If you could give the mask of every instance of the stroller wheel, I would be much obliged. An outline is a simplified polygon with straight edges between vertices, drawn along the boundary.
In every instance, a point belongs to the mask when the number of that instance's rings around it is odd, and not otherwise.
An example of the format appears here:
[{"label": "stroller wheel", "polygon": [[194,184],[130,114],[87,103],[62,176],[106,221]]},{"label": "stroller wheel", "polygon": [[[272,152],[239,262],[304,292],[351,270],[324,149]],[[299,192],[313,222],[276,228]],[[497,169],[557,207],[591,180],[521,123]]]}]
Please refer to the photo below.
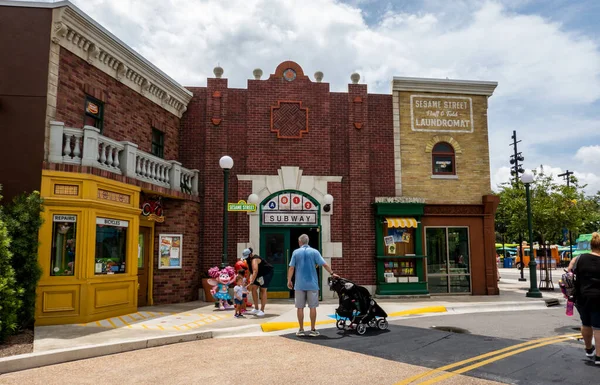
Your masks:
[{"label": "stroller wheel", "polygon": [[377,321],[377,327],[381,330],[387,330],[389,325],[387,320],[382,318]]},{"label": "stroller wheel", "polygon": [[346,321],[342,319],[338,320],[337,319],[336,325],[337,329],[341,330],[345,329],[346,323]]},{"label": "stroller wheel", "polygon": [[360,323],[356,326],[356,330],[359,335],[364,335],[367,329],[367,325],[365,324]]},{"label": "stroller wheel", "polygon": [[373,320],[370,320],[368,324],[370,328],[371,327],[377,327],[377,320],[375,319],[371,319]]}]

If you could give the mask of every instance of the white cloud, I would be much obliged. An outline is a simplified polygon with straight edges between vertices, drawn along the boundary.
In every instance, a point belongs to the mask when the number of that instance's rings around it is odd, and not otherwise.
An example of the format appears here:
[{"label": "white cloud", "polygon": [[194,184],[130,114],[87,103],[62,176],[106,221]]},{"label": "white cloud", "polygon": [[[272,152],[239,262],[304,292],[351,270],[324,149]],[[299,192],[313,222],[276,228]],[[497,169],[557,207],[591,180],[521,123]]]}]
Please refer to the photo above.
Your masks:
[{"label": "white cloud", "polygon": [[576,154],[575,153],[575,158],[585,164],[600,165],[600,145],[593,145],[591,146],[586,146],[579,148]]},{"label": "white cloud", "polygon": [[[593,104],[600,99],[600,52],[597,38],[565,28],[558,13],[550,20],[530,12],[537,2],[530,0],[483,1],[477,0],[431,0],[399,6],[372,4],[372,0],[348,0],[346,4],[333,0],[233,0],[225,2],[221,0],[73,0],[76,5],[172,77],[184,85],[203,86],[217,64],[223,67],[230,87],[244,87],[254,68],[262,68],[266,78],[283,60],[293,60],[299,63],[310,77],[317,70],[322,70],[333,91],[345,91],[351,72],[358,71],[371,92],[388,93],[392,76],[436,77],[499,81],[499,87],[488,103],[490,154],[493,186],[509,177],[508,158],[511,153],[508,144],[513,128],[518,131],[526,167],[546,164],[577,171],[590,185],[589,189],[598,187],[590,149],[560,153],[548,148],[562,144],[575,148],[600,141],[600,116]],[[528,14],[517,13],[523,4],[528,4]],[[368,25],[366,14],[377,23]]]}]

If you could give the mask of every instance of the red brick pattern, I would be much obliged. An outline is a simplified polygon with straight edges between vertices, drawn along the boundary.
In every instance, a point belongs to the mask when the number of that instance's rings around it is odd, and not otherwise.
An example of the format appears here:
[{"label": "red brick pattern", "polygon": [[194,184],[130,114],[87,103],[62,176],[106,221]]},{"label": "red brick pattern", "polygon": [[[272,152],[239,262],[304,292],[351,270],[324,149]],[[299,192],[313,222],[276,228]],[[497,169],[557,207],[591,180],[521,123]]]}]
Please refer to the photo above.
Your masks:
[{"label": "red brick pattern", "polygon": [[282,101],[278,101],[276,106],[271,106],[271,131],[277,133],[277,138],[284,139],[301,139],[303,134],[308,132],[308,109],[302,107],[302,102]]},{"label": "red brick pattern", "polygon": [[[163,207],[167,218],[164,222],[155,224],[155,240],[153,262],[154,269],[153,280],[153,299],[155,304],[165,304],[198,300],[198,290],[201,286],[199,264],[200,228],[198,219],[200,215],[200,205],[194,202],[168,199],[163,201]],[[182,258],[182,269],[158,269],[158,244],[159,234],[182,234]]]},{"label": "red brick pattern", "polygon": [[151,153],[151,138],[153,122],[164,133],[164,157],[168,160],[178,160],[179,134],[180,119],[161,107],[130,88],[61,47],[60,52],[59,77],[57,103],[56,120],[64,122],[67,127],[82,128],[84,119],[84,102],[86,93],[105,102],[104,109],[103,135],[119,141],[129,141],[137,144],[140,150]]},{"label": "red brick pattern", "polygon": [[[334,196],[333,213],[331,220],[331,241],[343,243],[343,258],[332,260],[335,271],[362,284],[375,284],[375,240],[372,203],[376,195],[394,196],[394,177],[392,99],[391,95],[368,95],[366,85],[349,85],[349,93],[331,93],[328,83],[315,83],[310,80],[296,63],[288,62],[280,65],[268,80],[249,80],[247,89],[228,89],[226,79],[209,79],[206,87],[188,88],[195,94],[182,121],[180,153],[182,163],[201,170],[200,192],[201,196],[201,265],[203,270],[220,263],[222,248],[223,187],[223,173],[218,164],[219,158],[224,155],[232,156],[234,162],[229,181],[229,203],[247,198],[251,191],[251,181],[237,181],[237,174],[262,175],[276,175],[280,166],[299,166],[304,175],[329,175],[342,176],[342,183],[328,183],[328,192]],[[308,119],[309,132],[302,135],[302,140],[288,140],[277,138],[271,131],[271,106],[277,106],[279,101],[298,101],[309,110]],[[235,261],[238,242],[247,242],[249,221],[247,213],[228,213],[229,227],[228,259],[231,264]],[[211,122],[215,90],[221,93],[222,120],[218,128]],[[289,82],[283,79],[283,73],[289,67],[297,72],[296,79]],[[303,122],[299,118],[286,120],[287,128]],[[355,127],[355,121],[364,123],[359,131]],[[360,98],[359,109],[354,106],[356,97]]]}]

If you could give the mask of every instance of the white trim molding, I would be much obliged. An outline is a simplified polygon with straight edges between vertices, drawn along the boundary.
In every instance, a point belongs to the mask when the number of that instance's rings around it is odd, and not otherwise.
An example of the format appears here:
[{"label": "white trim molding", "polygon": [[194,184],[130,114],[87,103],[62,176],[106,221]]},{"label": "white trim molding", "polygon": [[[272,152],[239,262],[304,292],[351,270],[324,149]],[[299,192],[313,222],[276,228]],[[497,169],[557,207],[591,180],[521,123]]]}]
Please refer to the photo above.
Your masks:
[{"label": "white trim molding", "polygon": [[[323,257],[327,263],[331,265],[331,258],[342,258],[342,242],[331,242],[331,216],[335,214],[334,201],[331,211],[327,213],[322,210],[324,197],[328,192],[328,183],[342,183],[342,176],[304,176],[300,168],[295,166],[282,166],[278,171],[278,175],[237,175],[238,181],[252,181],[252,193],[258,195],[260,204],[263,204],[265,199],[276,192],[284,190],[297,190],[309,195],[321,204],[321,249]],[[249,238],[248,243],[237,243],[238,257],[244,248],[251,247],[257,251],[260,246],[260,210],[258,209],[254,212],[249,212]],[[322,280],[323,288],[328,288],[327,279],[330,275],[323,270]]]},{"label": "white trim molding", "polygon": [[464,80],[442,79],[425,78],[403,77],[393,77],[392,86],[392,91],[426,92],[439,93],[464,94],[491,96],[499,83],[490,81],[478,81]]},{"label": "white trim molding", "polygon": [[[51,41],[73,53],[90,64],[119,81],[176,116],[181,117],[193,95],[190,91],[186,89],[145,59],[68,1],[63,1],[56,3],[34,3],[39,7],[52,8]],[[20,6],[25,3],[2,2],[0,5]]]}]

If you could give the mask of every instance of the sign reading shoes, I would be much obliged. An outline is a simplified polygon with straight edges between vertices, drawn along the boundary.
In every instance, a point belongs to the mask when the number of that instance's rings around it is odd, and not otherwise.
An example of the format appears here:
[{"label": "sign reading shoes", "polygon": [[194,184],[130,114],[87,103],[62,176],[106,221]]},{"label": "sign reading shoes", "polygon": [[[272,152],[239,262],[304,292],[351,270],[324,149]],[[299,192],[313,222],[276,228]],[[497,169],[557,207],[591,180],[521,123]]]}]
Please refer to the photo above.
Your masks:
[{"label": "sign reading shoes", "polygon": [[113,226],[118,227],[128,227],[128,221],[114,219],[104,218],[100,218],[99,216],[96,220],[97,225]]}]

